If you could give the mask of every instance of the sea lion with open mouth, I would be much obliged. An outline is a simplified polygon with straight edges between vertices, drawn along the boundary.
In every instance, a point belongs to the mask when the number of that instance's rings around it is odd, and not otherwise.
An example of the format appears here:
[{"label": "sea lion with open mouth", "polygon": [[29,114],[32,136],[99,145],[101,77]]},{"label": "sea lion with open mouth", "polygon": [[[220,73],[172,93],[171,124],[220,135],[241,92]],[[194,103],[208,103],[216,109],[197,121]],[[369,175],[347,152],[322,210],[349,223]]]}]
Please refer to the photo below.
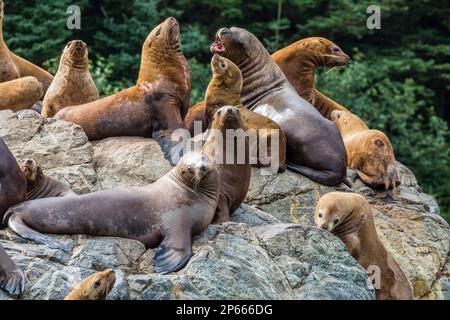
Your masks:
[{"label": "sea lion with open mouth", "polygon": [[211,52],[226,57],[236,64],[241,71],[244,80],[241,97],[244,106],[271,119],[280,125],[286,136],[287,146],[286,165],[288,169],[304,175],[314,181],[325,185],[332,186],[343,182],[350,184],[346,179],[346,169],[347,157],[342,139],[335,125],[330,121],[326,119],[309,103],[298,95],[283,73],[262,44],[253,34],[244,29],[234,27],[220,29],[216,35],[216,40],[211,46]]}]

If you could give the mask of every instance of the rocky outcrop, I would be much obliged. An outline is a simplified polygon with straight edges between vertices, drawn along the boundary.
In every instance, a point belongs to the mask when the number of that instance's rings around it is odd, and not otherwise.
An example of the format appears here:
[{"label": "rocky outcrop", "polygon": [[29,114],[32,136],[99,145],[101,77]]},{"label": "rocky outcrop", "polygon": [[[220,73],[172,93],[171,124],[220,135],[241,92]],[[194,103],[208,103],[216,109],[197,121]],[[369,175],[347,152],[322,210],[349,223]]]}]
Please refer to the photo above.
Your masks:
[{"label": "rocky outcrop", "polygon": [[[373,207],[377,229],[389,252],[396,258],[413,287],[416,298],[448,299],[449,285],[447,259],[450,249],[450,227],[439,215],[439,208],[433,198],[423,193],[411,171],[399,163],[398,172],[402,183],[397,192],[375,192],[356,179],[352,189],[343,185],[333,188],[321,186],[300,175],[288,171],[277,175],[261,175],[258,169],[253,169],[250,189],[246,201],[233,216],[232,222],[222,225],[212,225],[194,240],[194,256],[183,270],[171,275],[157,275],[152,268],[153,249],[146,251],[141,243],[127,239],[75,236],[57,237],[71,248],[70,252],[62,252],[18,238],[8,230],[0,232],[0,242],[21,268],[26,271],[29,286],[20,299],[61,299],[82,279],[93,272],[112,267],[116,270],[117,282],[108,299],[361,299],[374,299],[374,292],[364,271],[347,252],[342,242],[332,235],[313,226],[312,220],[314,207],[321,195],[336,189],[364,194]],[[32,111],[24,111],[16,114],[0,112],[0,134],[17,158],[34,158],[42,165],[46,172],[71,184],[76,192],[83,193],[120,186],[142,186],[153,182],[171,169],[154,140],[135,137],[120,137],[89,143],[80,127],[66,122],[44,119]],[[0,292],[0,298],[9,298],[5,293]],[[351,170],[348,178],[353,179],[355,175]]]}]

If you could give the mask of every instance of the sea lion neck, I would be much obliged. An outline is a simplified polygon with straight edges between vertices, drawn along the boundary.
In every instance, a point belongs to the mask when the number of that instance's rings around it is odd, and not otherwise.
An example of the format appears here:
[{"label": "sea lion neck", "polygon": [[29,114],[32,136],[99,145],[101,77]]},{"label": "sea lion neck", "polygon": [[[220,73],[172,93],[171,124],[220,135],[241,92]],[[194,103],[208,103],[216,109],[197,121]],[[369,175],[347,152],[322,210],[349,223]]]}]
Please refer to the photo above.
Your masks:
[{"label": "sea lion neck", "polygon": [[241,62],[236,64],[241,71],[243,79],[243,86],[241,94],[242,103],[247,107],[252,107],[265,97],[282,88],[283,86],[289,84],[281,69],[277,65],[263,45],[256,39],[254,39],[254,51],[251,57],[247,56]]},{"label": "sea lion neck", "polygon": [[78,70],[82,70],[84,71],[89,68],[88,63],[88,58],[86,57],[76,57],[71,54],[68,51],[67,53],[62,55],[59,70],[63,70],[68,68],[69,70],[73,69]]},{"label": "sea lion neck", "polygon": [[[0,50],[6,48],[7,48],[5,41],[4,43],[3,30],[3,23],[4,17],[3,8],[0,8]],[[2,6],[1,4],[0,6]]]},{"label": "sea lion neck", "polygon": [[202,194],[211,199],[215,200],[218,194],[218,185],[217,181],[218,181],[217,171],[213,170],[206,175],[206,176],[201,179],[197,186],[194,179],[190,180],[185,177],[176,166],[175,168],[170,171],[167,176],[170,180],[185,189],[188,188],[193,192],[197,192]]}]

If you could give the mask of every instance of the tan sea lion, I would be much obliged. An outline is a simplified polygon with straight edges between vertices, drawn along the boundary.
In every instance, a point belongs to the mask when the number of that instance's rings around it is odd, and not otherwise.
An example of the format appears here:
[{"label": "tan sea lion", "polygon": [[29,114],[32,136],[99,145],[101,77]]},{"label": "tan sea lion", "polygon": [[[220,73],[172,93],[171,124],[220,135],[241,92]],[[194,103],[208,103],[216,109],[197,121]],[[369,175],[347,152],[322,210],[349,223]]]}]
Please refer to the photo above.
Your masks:
[{"label": "tan sea lion", "polygon": [[[277,167],[273,168],[275,173],[285,171],[286,149],[286,139],[283,131],[277,123],[264,116],[245,108],[242,103],[240,98],[243,80],[240,70],[234,63],[227,59],[218,55],[214,55],[211,61],[211,65],[213,76],[211,81],[208,86],[205,97],[206,99],[206,123],[209,129],[212,123],[212,119],[217,110],[226,105],[236,106],[239,110],[239,113],[244,124],[244,130],[254,129],[257,134],[257,139],[256,144],[251,152],[252,156],[258,159],[257,166],[267,167],[271,166],[270,160],[272,156],[271,143],[273,134],[277,136],[277,142],[278,148],[273,152],[277,157]],[[267,142],[267,152],[260,152],[266,155],[260,154],[259,145],[261,139]]]},{"label": "tan sea lion", "polygon": [[[218,172],[220,179],[220,193],[213,223],[223,223],[228,221],[233,213],[241,204],[245,198],[249,188],[251,172],[251,167],[249,163],[249,141],[244,135],[244,124],[240,116],[240,109],[233,106],[224,106],[217,110],[213,117],[212,122],[211,129],[208,131],[206,141],[203,147],[203,153],[209,156],[214,161],[218,168]],[[228,136],[226,130],[235,130],[237,136]],[[234,140],[232,144],[226,143],[230,139]]]},{"label": "tan sea lion", "polygon": [[20,57],[11,52],[8,48],[3,38],[3,28],[4,6],[3,1],[0,0],[0,82],[4,82],[17,79],[22,77],[31,76],[35,77],[42,85],[45,94],[53,79],[53,76],[43,69]]},{"label": "tan sea lion", "polygon": [[319,67],[341,67],[346,65],[349,61],[349,57],[335,44],[329,40],[321,37],[309,37],[311,38],[302,39],[272,54],[272,57],[284,73],[289,81],[297,91],[299,95],[309,102],[325,117],[330,120],[332,110],[337,110],[348,111],[345,107],[337,103],[315,89],[314,74],[315,69]]},{"label": "tan sea lion", "polygon": [[217,204],[219,192],[219,177],[216,167],[208,156],[193,152],[185,154],[175,168],[152,184],[144,187],[111,189],[73,197],[48,198],[29,201],[9,209],[3,221],[16,233],[24,238],[56,248],[67,251],[66,247],[49,236],[39,233],[62,234],[85,234],[95,236],[107,236],[128,238],[140,241],[148,248],[159,247],[154,258],[154,271],[166,274],[179,270],[187,263],[192,254],[192,236],[200,233],[211,223]]},{"label": "tan sea lion", "polygon": [[109,269],[104,271],[95,273],[88,277],[84,280],[63,299],[65,300],[105,300],[107,296],[114,286],[116,278],[115,273],[112,269]]},{"label": "tan sea lion", "polygon": [[411,287],[406,277],[396,261],[387,251],[384,245],[378,237],[373,218],[370,205],[364,197],[358,194],[353,193],[335,192],[330,192],[321,197],[316,205],[314,217],[315,223],[319,228],[329,231],[341,239],[347,247],[350,254],[358,261],[361,266],[367,270],[371,266],[379,267],[380,287],[376,288],[376,296],[378,300],[395,299],[412,299],[413,296]]},{"label": "tan sea lion", "polygon": [[[0,218],[3,219],[3,217],[8,208],[24,201],[26,197],[26,179],[19,167],[16,160],[2,139],[0,137]],[[0,243],[0,289],[6,290],[10,295],[19,295],[24,289],[26,284],[24,274],[7,254]]]},{"label": "tan sea lion", "polygon": [[89,65],[87,44],[80,40],[75,40],[69,42],[64,49],[60,61],[59,68],[52,83],[47,91],[43,101],[42,116],[47,118],[52,117],[59,111],[65,107],[79,105],[91,102],[99,99],[98,91],[89,71]]},{"label": "tan sea lion", "polygon": [[348,166],[356,170],[358,177],[369,186],[374,188],[383,187],[384,189],[395,188],[398,184],[398,179],[396,167],[396,162],[392,146],[387,136],[382,132],[378,130],[369,129],[365,123],[358,117],[351,112],[334,110],[331,115],[332,122],[335,122],[343,138],[348,158]]},{"label": "tan sea lion", "polygon": [[37,103],[41,98],[44,92],[42,85],[35,77],[29,77],[31,76],[5,82],[0,83],[0,110],[10,109],[15,112],[31,107]]},{"label": "tan sea lion", "polygon": [[244,29],[234,27],[220,29],[216,35],[216,40],[211,46],[211,52],[226,57],[236,64],[241,71],[244,80],[241,97],[244,106],[271,119],[280,125],[286,136],[287,146],[286,165],[288,169],[304,175],[314,181],[322,184],[331,186],[344,182],[349,184],[346,178],[346,168],[347,158],[343,142],[335,125],[324,117],[309,103],[299,96],[261,42],[251,33]]},{"label": "tan sea lion", "polygon": [[27,180],[27,194],[26,199],[27,201],[32,200],[44,198],[52,197],[75,196],[76,194],[72,191],[70,187],[64,183],[44,174],[40,166],[38,166],[35,160],[27,159],[22,162],[21,167],[22,172],[26,176]]},{"label": "tan sea lion", "polygon": [[[175,130],[183,127],[183,119],[186,115],[189,104],[191,87],[191,71],[180,47],[180,31],[177,19],[169,18],[152,30],[143,44],[140,71],[136,86],[122,91],[113,95],[87,104],[65,108],[56,114],[55,118],[72,122],[81,125],[90,140],[100,140],[108,137],[119,136],[136,136],[153,137],[160,145],[164,152],[167,160],[171,159],[170,153],[174,143],[171,139],[171,134]],[[156,92],[164,95],[163,101],[157,106],[146,103],[144,98]]]}]

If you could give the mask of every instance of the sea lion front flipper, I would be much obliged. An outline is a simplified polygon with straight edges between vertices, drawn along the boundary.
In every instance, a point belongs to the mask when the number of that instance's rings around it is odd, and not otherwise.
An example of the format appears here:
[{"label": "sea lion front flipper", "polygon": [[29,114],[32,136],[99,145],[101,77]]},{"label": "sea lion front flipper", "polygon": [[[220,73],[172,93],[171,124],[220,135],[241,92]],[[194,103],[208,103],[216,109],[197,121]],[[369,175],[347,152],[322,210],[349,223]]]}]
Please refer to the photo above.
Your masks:
[{"label": "sea lion front flipper", "polygon": [[164,239],[161,243],[154,257],[154,270],[159,273],[166,274],[178,271],[186,265],[192,255],[192,243],[191,230],[179,224],[167,230]]},{"label": "sea lion front flipper", "polygon": [[[38,243],[44,244],[50,247],[50,248],[62,250],[69,253],[69,249],[66,246],[50,237],[40,233],[28,227],[18,213],[12,213],[8,220],[8,227],[20,236],[25,239],[34,241]],[[5,216],[9,216],[9,212],[7,212]]]},{"label": "sea lion front flipper", "polygon": [[17,296],[22,293],[26,286],[26,279],[24,274],[15,264],[7,254],[0,244],[0,289],[6,290],[10,295]]}]

